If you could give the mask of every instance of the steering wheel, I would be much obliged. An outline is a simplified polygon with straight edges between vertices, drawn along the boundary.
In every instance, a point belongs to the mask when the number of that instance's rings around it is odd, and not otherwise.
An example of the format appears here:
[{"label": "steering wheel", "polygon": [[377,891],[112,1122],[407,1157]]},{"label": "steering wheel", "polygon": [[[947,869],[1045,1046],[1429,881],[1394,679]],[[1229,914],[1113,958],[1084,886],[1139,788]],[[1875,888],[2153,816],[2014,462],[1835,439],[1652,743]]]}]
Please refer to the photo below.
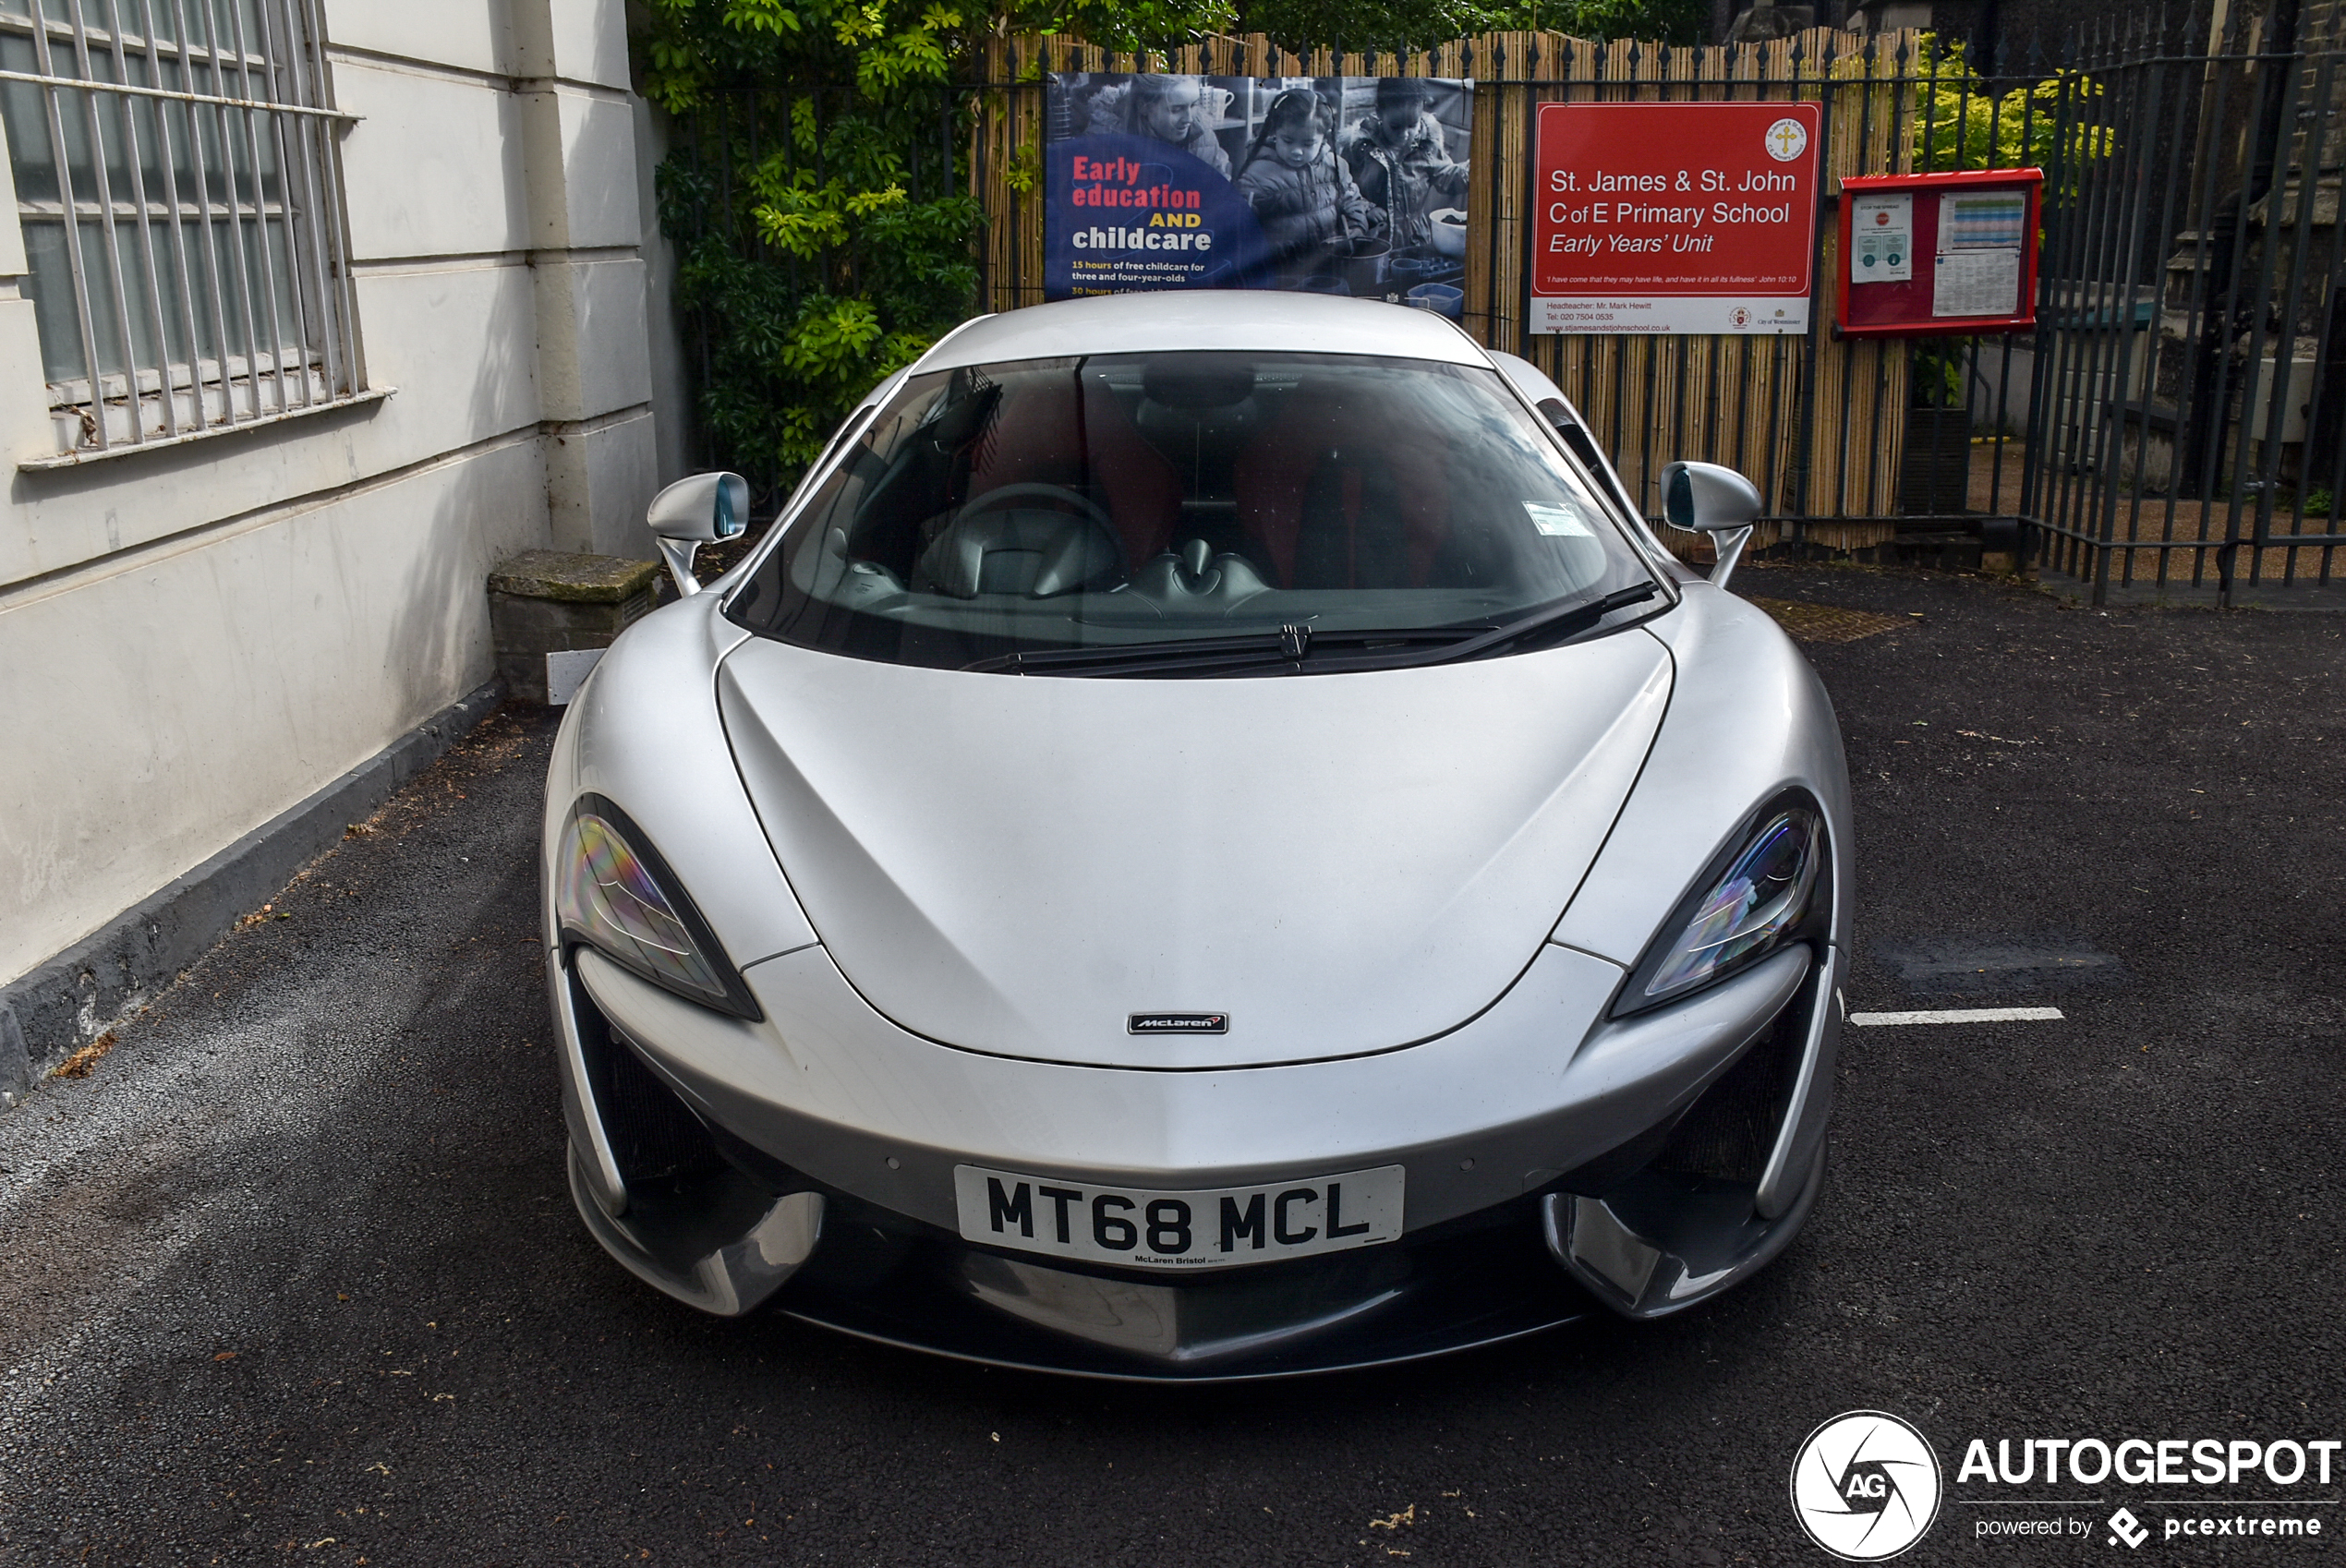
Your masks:
[{"label": "steering wheel", "polygon": [[[940,591],[956,597],[975,597],[986,577],[986,557],[999,553],[1026,557],[1033,564],[1032,579],[1019,591],[1037,599],[1075,591],[1122,570],[1124,550],[1106,513],[1090,499],[1061,486],[1026,481],[999,487],[964,503],[922,554],[923,574]],[[1023,503],[1046,502],[1072,509],[1073,515],[1038,518],[1015,514]]]},{"label": "steering wheel", "polygon": [[1113,536],[1113,524],[1107,513],[1090,499],[1072,489],[1043,482],[1021,482],[996,488],[966,502],[956,513],[944,532],[948,533],[976,516],[1023,501],[1054,501],[1070,505]]}]

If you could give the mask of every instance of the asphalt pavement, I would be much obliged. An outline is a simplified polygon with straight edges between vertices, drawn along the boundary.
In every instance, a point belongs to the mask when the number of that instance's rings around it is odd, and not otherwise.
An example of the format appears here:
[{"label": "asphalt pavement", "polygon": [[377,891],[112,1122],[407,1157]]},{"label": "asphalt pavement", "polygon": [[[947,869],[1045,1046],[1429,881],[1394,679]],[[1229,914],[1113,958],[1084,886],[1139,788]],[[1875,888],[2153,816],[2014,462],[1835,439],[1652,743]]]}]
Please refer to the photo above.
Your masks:
[{"label": "asphalt pavement", "polygon": [[[1372,1564],[1825,1563],[1792,1517],[1786,1475],[1802,1437],[1836,1412],[1876,1407],[1917,1423],[1946,1465],[1948,1503],[1909,1562],[2131,1558],[2103,1537],[1981,1540],[1982,1487],[1954,1478],[1972,1438],[2346,1439],[2346,1357],[2340,1357],[2341,934],[2346,928],[2346,616],[2067,609],[2029,589],[1944,575],[1747,568],[1742,590],[1810,609],[1816,659],[1847,733],[1862,838],[1855,1009],[2050,1005],[2061,1020],[1849,1030],[1829,1188],[1802,1240],[1754,1283],[1681,1318],[1644,1326],[1600,1321],[1445,1361],[1280,1384],[1163,1390],[987,1370],[868,1345],[772,1315],[720,1322],[667,1302],[603,1257],[571,1213],[536,931],[534,836],[549,721],[502,711],[221,945],[77,1079],[57,1079],[0,1124],[0,1563]],[[2329,1486],[2078,1490],[2100,1512],[2190,1494],[2320,1516],[2321,1538],[2146,1543],[2170,1562],[2324,1562],[2346,1532],[2346,1463]]]}]

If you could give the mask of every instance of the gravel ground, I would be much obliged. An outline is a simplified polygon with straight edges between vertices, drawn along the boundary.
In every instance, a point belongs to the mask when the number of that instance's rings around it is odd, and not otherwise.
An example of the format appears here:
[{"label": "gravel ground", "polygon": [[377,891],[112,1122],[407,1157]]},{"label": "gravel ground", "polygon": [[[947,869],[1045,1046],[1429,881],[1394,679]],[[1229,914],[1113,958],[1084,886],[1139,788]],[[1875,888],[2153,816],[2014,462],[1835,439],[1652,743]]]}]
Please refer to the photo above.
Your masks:
[{"label": "gravel ground", "polygon": [[[1580,1325],[1516,1345],[1396,1370],[1238,1389],[1124,1388],[973,1369],[869,1346],[771,1316],[718,1322],[668,1303],[604,1259],[570,1212],[535,930],[533,832],[549,724],[502,713],[222,945],[79,1080],[56,1080],[0,1128],[0,1562],[1440,1564],[1819,1562],[1785,1502],[1787,1466],[1804,1434],[1838,1411],[1876,1406],[1915,1420],[1946,1461],[1951,1502],[1910,1561],[2058,1561],[2109,1554],[2099,1521],[2121,1502],[2158,1528],[2164,1499],[2338,1499],[2346,1487],[2132,1488],[1957,1485],[1955,1460],[1974,1437],[2346,1438],[2346,1360],[2340,1356],[2340,931],[2346,921],[2346,617],[2062,609],[2043,595],[1965,578],[1782,568],[1747,572],[1747,593],[1889,618],[1820,622],[1886,630],[1810,646],[1847,731],[1862,832],[1858,1009],[2050,1003],[2062,1021],[1848,1031],[1831,1187],[1803,1240],[1748,1287],[1667,1323]],[[1986,1495],[2094,1498],[2090,1537],[1977,1541]],[[2150,1542],[2188,1561],[2304,1561],[2346,1529],[2346,1503],[2328,1506],[2319,1541]]]}]

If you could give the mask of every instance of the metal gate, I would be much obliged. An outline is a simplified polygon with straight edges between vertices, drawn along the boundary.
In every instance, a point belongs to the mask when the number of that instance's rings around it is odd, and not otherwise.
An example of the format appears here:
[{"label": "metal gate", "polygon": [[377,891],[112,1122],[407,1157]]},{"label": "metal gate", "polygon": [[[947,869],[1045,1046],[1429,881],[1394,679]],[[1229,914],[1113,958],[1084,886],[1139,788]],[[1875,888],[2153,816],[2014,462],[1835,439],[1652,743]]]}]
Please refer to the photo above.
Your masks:
[{"label": "metal gate", "polygon": [[2346,326],[2340,317],[2340,175],[2346,150],[2337,0],[2267,0],[2261,9],[2217,3],[2189,18],[2087,33],[2058,77],[2038,329],[2032,340],[1971,344],[1962,356],[1968,409],[2026,440],[2015,474],[1996,474],[1987,511],[2013,514],[2031,532],[2038,563],[2086,585],[2098,604],[2114,589],[2213,585],[2225,604],[2239,587],[2331,584],[2339,545],[2336,498],[2346,478]]}]

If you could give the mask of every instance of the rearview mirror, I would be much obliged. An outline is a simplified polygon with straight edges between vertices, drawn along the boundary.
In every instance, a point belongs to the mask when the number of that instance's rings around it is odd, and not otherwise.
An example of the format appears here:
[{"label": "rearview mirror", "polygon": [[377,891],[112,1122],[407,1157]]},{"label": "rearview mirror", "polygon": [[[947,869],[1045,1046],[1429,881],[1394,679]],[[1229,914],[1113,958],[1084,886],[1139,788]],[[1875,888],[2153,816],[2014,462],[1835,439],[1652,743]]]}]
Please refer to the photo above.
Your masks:
[{"label": "rearview mirror", "polygon": [[691,567],[699,544],[739,536],[745,526],[748,502],[747,482],[740,476],[726,471],[691,476],[663,488],[650,502],[647,521],[657,539],[663,559],[683,596],[697,594],[701,586]]},{"label": "rearview mirror", "polygon": [[1677,529],[1712,533],[1717,560],[1709,580],[1714,586],[1725,586],[1752,532],[1752,526],[1763,510],[1762,497],[1748,478],[1734,469],[1709,463],[1680,461],[1666,465],[1662,474],[1665,519]]}]

